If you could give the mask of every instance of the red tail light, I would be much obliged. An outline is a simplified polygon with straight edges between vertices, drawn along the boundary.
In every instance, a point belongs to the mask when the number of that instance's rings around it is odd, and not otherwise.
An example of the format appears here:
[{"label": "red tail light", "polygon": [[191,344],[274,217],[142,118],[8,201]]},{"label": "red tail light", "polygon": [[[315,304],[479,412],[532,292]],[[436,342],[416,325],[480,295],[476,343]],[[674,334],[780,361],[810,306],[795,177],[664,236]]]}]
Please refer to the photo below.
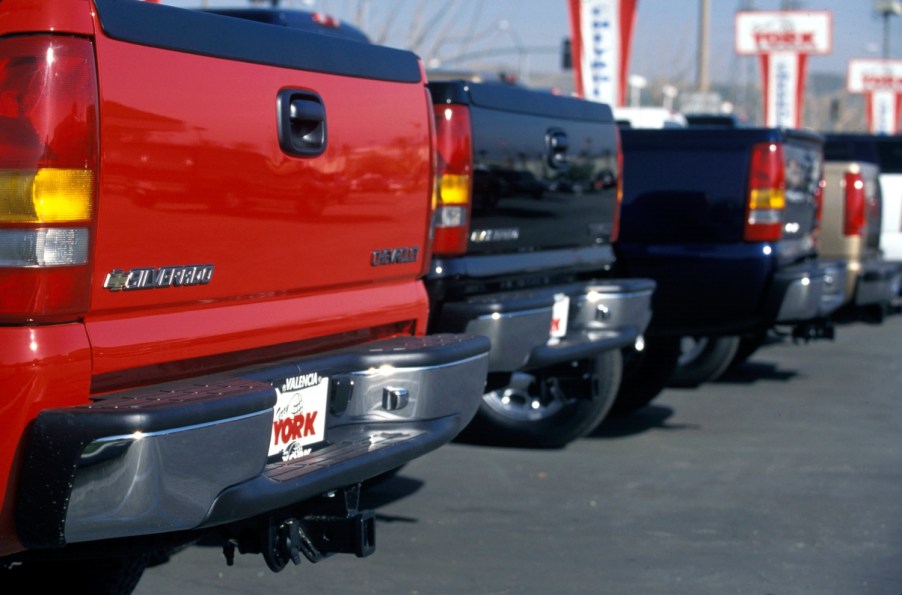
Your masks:
[{"label": "red tail light", "polygon": [[867,222],[866,208],[867,204],[864,180],[860,172],[846,172],[843,181],[845,187],[844,216],[844,236],[858,236],[862,235]]},{"label": "red tail light", "polygon": [[436,195],[435,224],[433,244],[433,254],[440,256],[450,256],[463,254],[467,248],[472,198],[472,144],[469,112],[467,106],[453,105],[434,105],[436,131],[437,162],[436,167]]},{"label": "red tail light", "polygon": [[52,321],[75,318],[88,309],[90,295],[89,249],[95,196],[97,159],[97,85],[92,45],[89,41],[69,37],[34,36],[0,40],[0,319],[8,321]]},{"label": "red tail light", "polygon": [[778,241],[782,238],[783,215],[785,208],[785,174],[783,145],[776,143],[760,143],[753,146],[751,159],[746,219],[743,236],[746,241]]},{"label": "red tail light", "polygon": [[615,133],[617,156],[616,189],[615,205],[614,210],[610,241],[612,243],[616,242],[619,236],[620,219],[623,195],[623,155],[619,130],[615,126]]}]

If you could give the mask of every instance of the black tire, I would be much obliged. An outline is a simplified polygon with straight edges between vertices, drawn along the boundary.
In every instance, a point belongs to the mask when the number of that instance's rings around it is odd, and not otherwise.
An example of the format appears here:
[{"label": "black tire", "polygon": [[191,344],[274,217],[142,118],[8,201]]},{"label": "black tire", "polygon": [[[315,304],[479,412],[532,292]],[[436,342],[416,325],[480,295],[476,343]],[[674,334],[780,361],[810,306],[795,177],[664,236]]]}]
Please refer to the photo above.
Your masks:
[{"label": "black tire", "polygon": [[726,336],[724,337],[682,337],[681,342],[681,356],[668,384],[674,387],[693,388],[716,379],[722,375],[732,363],[740,345],[740,336]]},{"label": "black tire", "polygon": [[755,334],[741,337],[738,349],[733,359],[730,364],[730,368],[734,368],[740,366],[746,362],[757,350],[763,346],[768,339],[768,332],[766,330]]},{"label": "black tire", "polygon": [[884,323],[887,316],[890,311],[890,303],[878,303],[876,304],[872,304],[862,307],[862,318],[866,323],[878,325]]},{"label": "black tire", "polygon": [[148,564],[149,555],[135,555],[131,556],[99,558],[78,558],[59,560],[27,561],[11,567],[0,567],[0,581],[5,595],[12,595],[61,591],[69,595],[128,595],[133,592]]},{"label": "black tire", "polygon": [[644,340],[644,348],[640,351],[630,348],[626,353],[624,360],[623,377],[619,391],[611,410],[611,414],[624,415],[632,413],[646,406],[663,391],[677,366],[681,351],[679,337],[651,337]]},{"label": "black tire", "polygon": [[591,432],[603,421],[612,405],[619,386],[622,369],[622,357],[619,350],[612,350],[601,354],[592,360],[573,362],[527,372],[515,372],[507,384],[484,395],[476,416],[460,435],[462,441],[481,444],[538,448],[559,448]]}]

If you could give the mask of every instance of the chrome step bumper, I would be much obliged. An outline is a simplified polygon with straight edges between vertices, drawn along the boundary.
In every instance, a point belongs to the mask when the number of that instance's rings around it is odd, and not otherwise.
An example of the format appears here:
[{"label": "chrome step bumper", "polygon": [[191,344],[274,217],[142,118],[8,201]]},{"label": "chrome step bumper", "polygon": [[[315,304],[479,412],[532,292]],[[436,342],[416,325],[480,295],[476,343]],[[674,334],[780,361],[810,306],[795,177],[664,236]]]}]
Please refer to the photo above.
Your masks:
[{"label": "chrome step bumper", "polygon": [[[51,548],[73,543],[195,529],[250,518],[387,472],[450,441],[473,417],[481,401],[487,369],[489,342],[483,337],[456,335],[394,338],[344,350],[219,375],[109,394],[88,405],[43,411],[35,421],[21,476],[16,517],[19,536],[26,548]],[[324,409],[326,440],[307,449],[286,449],[281,457],[271,454],[279,392],[313,378],[329,393]],[[308,410],[308,422],[318,416]]]},{"label": "chrome step bumper", "polygon": [[[631,345],[645,330],[651,318],[651,300],[655,285],[653,281],[645,279],[614,279],[475,296],[463,301],[444,304],[438,323],[439,330],[480,335],[490,338],[492,346],[489,358],[489,370],[493,372],[510,372],[592,357],[602,352]],[[566,305],[566,321],[561,323],[554,307],[563,300]],[[563,324],[562,335],[556,337],[552,330],[552,324]]]}]

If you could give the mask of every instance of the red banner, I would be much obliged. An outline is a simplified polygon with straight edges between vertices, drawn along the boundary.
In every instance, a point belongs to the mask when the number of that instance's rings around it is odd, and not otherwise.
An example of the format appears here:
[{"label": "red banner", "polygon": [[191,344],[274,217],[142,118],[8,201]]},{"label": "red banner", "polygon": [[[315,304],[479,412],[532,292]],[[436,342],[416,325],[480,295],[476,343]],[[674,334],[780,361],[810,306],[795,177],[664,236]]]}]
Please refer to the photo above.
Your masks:
[{"label": "red banner", "polygon": [[764,113],[765,126],[798,128],[802,127],[802,108],[804,97],[807,67],[807,55],[789,52],[775,52],[760,55],[760,63],[763,83]]},{"label": "red banner", "polygon": [[625,103],[630,49],[638,0],[568,0],[571,32],[571,49],[576,91],[579,96],[589,100],[607,103],[615,107],[622,107]]}]

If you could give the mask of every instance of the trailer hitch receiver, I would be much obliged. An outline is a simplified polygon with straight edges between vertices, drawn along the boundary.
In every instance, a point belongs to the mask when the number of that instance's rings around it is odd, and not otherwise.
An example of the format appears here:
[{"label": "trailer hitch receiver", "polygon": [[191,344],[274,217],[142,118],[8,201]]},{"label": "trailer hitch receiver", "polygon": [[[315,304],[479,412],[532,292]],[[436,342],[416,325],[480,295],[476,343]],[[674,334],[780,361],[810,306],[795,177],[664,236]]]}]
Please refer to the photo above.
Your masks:
[{"label": "trailer hitch receiver", "polygon": [[298,566],[302,556],[315,563],[337,553],[353,554],[359,557],[367,557],[375,551],[375,514],[369,510],[359,511],[360,484],[357,484],[307,501],[296,507],[258,519],[257,530],[243,531],[223,545],[223,552],[228,565],[233,565],[235,552],[262,554],[268,567],[274,572],[282,571],[290,561]]}]

